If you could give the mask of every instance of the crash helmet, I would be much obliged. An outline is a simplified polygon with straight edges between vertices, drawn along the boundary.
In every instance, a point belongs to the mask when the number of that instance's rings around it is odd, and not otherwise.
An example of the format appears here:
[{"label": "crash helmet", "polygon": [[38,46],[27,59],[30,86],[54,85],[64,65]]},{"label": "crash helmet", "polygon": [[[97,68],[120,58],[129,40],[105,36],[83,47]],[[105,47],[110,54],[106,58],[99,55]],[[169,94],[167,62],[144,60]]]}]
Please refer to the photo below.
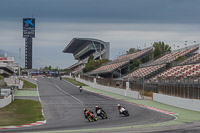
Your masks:
[{"label": "crash helmet", "polygon": [[98,109],[100,107],[96,106],[95,105],[95,109]]},{"label": "crash helmet", "polygon": [[118,108],[119,110],[122,106],[123,105],[118,104]]}]

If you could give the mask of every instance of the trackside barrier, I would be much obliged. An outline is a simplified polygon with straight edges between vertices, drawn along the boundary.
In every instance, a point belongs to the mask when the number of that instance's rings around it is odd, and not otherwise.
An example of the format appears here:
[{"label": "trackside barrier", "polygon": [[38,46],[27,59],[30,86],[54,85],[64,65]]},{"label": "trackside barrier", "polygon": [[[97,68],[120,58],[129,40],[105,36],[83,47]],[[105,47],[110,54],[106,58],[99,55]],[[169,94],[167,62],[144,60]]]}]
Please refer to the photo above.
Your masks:
[{"label": "trackside barrier", "polygon": [[8,105],[12,102],[12,95],[9,95],[8,97],[4,99],[0,99],[0,108],[2,108]]},{"label": "trackside barrier", "polygon": [[156,93],[153,93],[153,100],[158,102],[174,106],[186,109],[200,112],[200,100],[193,99],[189,99],[177,97],[165,95]]},{"label": "trackside barrier", "polygon": [[139,93],[140,92],[134,91],[132,91],[128,89],[124,90],[126,89],[122,89],[111,87],[105,86],[90,82],[82,79],[76,78],[76,80],[85,84],[91,87],[105,91],[110,92],[112,93],[121,95],[134,98],[137,99],[141,99],[141,97]]}]

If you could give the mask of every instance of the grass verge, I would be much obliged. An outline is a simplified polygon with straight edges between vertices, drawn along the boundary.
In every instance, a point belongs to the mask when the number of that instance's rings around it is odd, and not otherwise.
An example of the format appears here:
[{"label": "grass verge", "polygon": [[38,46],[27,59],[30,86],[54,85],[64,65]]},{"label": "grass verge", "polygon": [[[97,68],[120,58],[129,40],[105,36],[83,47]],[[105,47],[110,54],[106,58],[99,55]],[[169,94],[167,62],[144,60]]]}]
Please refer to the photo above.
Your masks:
[{"label": "grass verge", "polygon": [[67,78],[63,78],[66,80],[77,86],[88,86],[84,84],[75,80],[76,79]]},{"label": "grass verge", "polygon": [[39,101],[27,100],[16,99],[15,101],[14,101],[9,105],[3,108],[0,108],[0,126],[21,125],[32,123],[37,121],[41,121],[45,119],[44,118],[41,111],[42,108],[40,103]]},{"label": "grass verge", "polygon": [[23,79],[24,83],[23,88],[36,88],[38,87],[34,84],[28,81],[24,80]]}]

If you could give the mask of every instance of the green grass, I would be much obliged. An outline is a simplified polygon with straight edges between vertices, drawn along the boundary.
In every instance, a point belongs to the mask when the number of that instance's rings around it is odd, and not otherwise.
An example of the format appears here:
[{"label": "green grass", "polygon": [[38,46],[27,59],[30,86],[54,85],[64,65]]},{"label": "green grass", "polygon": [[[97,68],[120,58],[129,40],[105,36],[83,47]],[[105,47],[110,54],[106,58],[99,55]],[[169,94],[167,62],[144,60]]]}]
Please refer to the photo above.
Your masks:
[{"label": "green grass", "polygon": [[34,84],[28,81],[24,80],[23,79],[24,83],[23,88],[36,88],[38,87]]},{"label": "green grass", "polygon": [[75,80],[76,79],[67,78],[63,78],[66,80],[77,86],[88,86],[84,84]]},{"label": "green grass", "polygon": [[0,126],[16,125],[20,125],[29,124],[37,121],[41,121],[45,119],[44,118],[41,111],[42,108],[40,103],[39,101],[27,100],[16,99],[15,101],[14,101],[9,105],[3,108],[0,108]]}]

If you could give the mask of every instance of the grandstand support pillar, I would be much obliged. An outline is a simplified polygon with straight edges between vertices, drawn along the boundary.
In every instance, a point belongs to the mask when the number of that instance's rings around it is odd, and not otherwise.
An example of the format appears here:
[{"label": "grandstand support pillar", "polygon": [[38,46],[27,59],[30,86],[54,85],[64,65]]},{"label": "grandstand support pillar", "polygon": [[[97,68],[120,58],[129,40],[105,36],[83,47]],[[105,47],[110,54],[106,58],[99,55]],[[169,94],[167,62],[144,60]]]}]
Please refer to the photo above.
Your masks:
[{"label": "grandstand support pillar", "polygon": [[70,77],[71,79],[72,77],[71,71],[69,75]]},{"label": "grandstand support pillar", "polygon": [[198,99],[200,99],[200,95],[199,86],[198,84]]},{"label": "grandstand support pillar", "polygon": [[120,79],[121,77],[121,68],[119,68],[120,72]]},{"label": "grandstand support pillar", "polygon": [[130,88],[130,82],[128,80],[126,83],[126,90],[129,90]]},{"label": "grandstand support pillar", "polygon": [[143,101],[144,99],[144,77],[143,79]]},{"label": "grandstand support pillar", "polygon": [[95,50],[95,52],[98,52],[96,47],[93,41],[91,41],[93,46],[94,46]]},{"label": "grandstand support pillar", "polygon": [[128,73],[130,70],[130,62],[128,65]]}]

